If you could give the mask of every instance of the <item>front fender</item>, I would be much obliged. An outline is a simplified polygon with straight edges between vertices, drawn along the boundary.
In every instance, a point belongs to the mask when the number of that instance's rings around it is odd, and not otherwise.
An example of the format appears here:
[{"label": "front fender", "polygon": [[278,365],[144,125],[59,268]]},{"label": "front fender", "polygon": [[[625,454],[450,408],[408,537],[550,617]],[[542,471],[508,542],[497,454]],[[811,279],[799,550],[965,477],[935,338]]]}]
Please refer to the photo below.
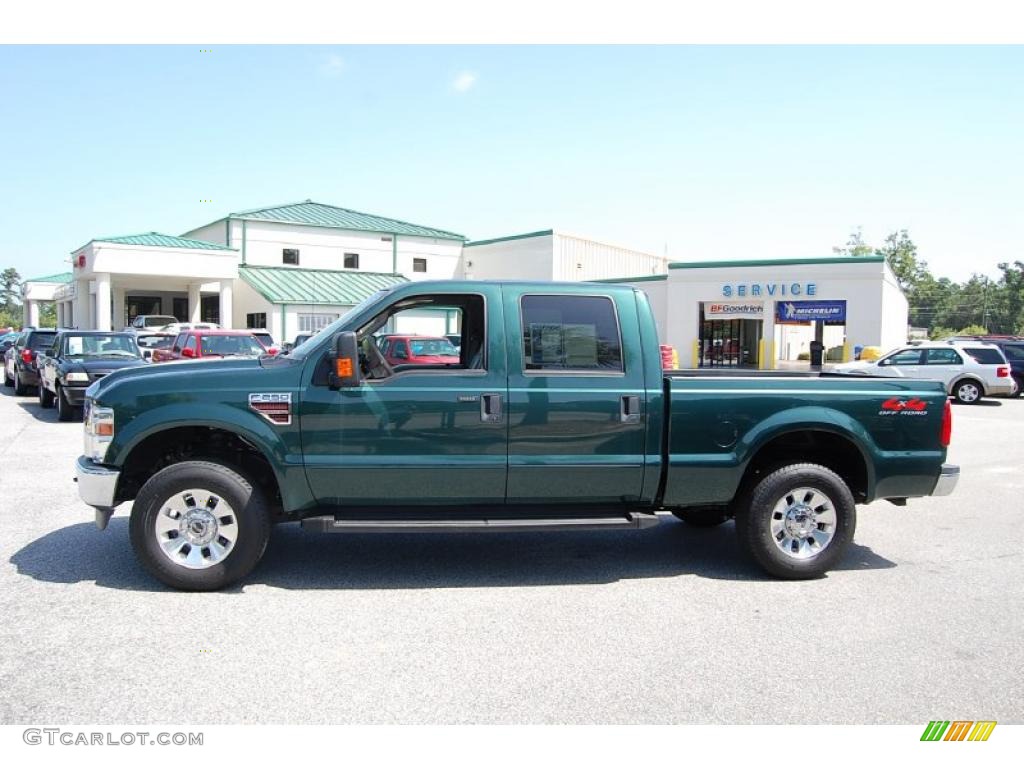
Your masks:
[{"label": "front fender", "polygon": [[[146,439],[165,431],[183,427],[206,427],[234,433],[255,447],[268,461],[277,481],[285,511],[308,507],[313,501],[305,475],[297,434],[298,427],[273,425],[254,412],[224,404],[191,402],[187,404],[173,403],[139,412],[122,427],[118,427],[107,454],[105,464],[123,467],[134,449]],[[287,441],[279,430],[294,430],[296,451],[289,451]]]}]

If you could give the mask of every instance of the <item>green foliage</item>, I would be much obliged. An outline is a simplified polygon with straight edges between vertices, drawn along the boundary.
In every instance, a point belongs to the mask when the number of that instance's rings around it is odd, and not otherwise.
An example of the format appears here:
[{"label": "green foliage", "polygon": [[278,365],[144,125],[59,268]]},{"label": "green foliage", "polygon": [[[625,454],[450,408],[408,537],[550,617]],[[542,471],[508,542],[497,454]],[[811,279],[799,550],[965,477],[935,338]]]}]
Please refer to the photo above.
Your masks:
[{"label": "green foliage", "polygon": [[39,326],[44,328],[57,327],[57,321],[56,304],[53,302],[41,303],[39,307]]},{"label": "green foliage", "polygon": [[20,306],[19,301],[19,289],[21,282],[21,276],[15,268],[6,268],[0,275],[0,307],[7,312],[13,312]]},{"label": "green foliage", "polygon": [[956,335],[958,334],[954,329],[943,326],[936,326],[929,331],[929,338],[932,340],[939,340]]},{"label": "green foliage", "polygon": [[870,256],[875,253],[874,249],[864,241],[862,231],[859,226],[856,231],[852,233],[844,247],[833,247],[833,253],[845,256],[861,257]]},{"label": "green foliage", "polygon": [[959,330],[956,335],[965,336],[987,335],[989,332],[987,328],[977,325],[969,325]]}]

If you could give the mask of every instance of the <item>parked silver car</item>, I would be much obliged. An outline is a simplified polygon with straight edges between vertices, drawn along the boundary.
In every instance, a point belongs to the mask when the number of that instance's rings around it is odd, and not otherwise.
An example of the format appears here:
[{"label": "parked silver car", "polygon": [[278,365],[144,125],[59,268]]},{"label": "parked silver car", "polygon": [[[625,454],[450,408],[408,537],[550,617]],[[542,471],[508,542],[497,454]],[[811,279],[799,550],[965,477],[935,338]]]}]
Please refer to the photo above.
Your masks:
[{"label": "parked silver car", "polygon": [[835,365],[827,369],[834,373],[865,376],[900,377],[943,381],[948,393],[964,404],[973,404],[985,396],[1011,396],[1015,388],[1009,365],[1000,349],[994,345],[979,342],[946,343],[931,342],[897,348],[873,361],[859,361]]}]

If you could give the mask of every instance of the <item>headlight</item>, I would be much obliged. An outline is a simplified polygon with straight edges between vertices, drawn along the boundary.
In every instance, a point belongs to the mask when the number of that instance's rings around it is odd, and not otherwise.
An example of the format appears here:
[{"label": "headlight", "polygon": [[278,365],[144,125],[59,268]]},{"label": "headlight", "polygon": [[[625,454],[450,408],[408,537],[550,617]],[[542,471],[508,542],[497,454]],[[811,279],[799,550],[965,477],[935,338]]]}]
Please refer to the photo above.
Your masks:
[{"label": "headlight", "polygon": [[86,456],[98,463],[103,463],[114,434],[114,411],[110,408],[95,405],[91,399],[87,399],[85,404],[84,423],[84,451]]},{"label": "headlight", "polygon": [[88,374],[84,372],[69,372],[65,378],[67,382],[87,382],[89,379]]}]

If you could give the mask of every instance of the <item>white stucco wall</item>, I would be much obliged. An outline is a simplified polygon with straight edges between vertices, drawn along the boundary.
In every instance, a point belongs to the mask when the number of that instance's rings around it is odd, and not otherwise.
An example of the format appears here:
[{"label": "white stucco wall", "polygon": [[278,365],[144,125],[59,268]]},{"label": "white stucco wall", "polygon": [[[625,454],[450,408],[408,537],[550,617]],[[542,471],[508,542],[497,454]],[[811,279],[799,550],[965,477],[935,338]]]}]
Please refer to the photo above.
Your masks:
[{"label": "white stucco wall", "polygon": [[553,279],[553,256],[554,234],[541,235],[487,242],[477,245],[468,244],[463,247],[461,263],[458,275],[462,279],[485,280],[514,279],[544,281]]},{"label": "white stucco wall", "polygon": [[645,275],[666,274],[668,259],[639,251],[563,233],[556,232],[554,236],[552,279],[559,281],[593,280]]}]

